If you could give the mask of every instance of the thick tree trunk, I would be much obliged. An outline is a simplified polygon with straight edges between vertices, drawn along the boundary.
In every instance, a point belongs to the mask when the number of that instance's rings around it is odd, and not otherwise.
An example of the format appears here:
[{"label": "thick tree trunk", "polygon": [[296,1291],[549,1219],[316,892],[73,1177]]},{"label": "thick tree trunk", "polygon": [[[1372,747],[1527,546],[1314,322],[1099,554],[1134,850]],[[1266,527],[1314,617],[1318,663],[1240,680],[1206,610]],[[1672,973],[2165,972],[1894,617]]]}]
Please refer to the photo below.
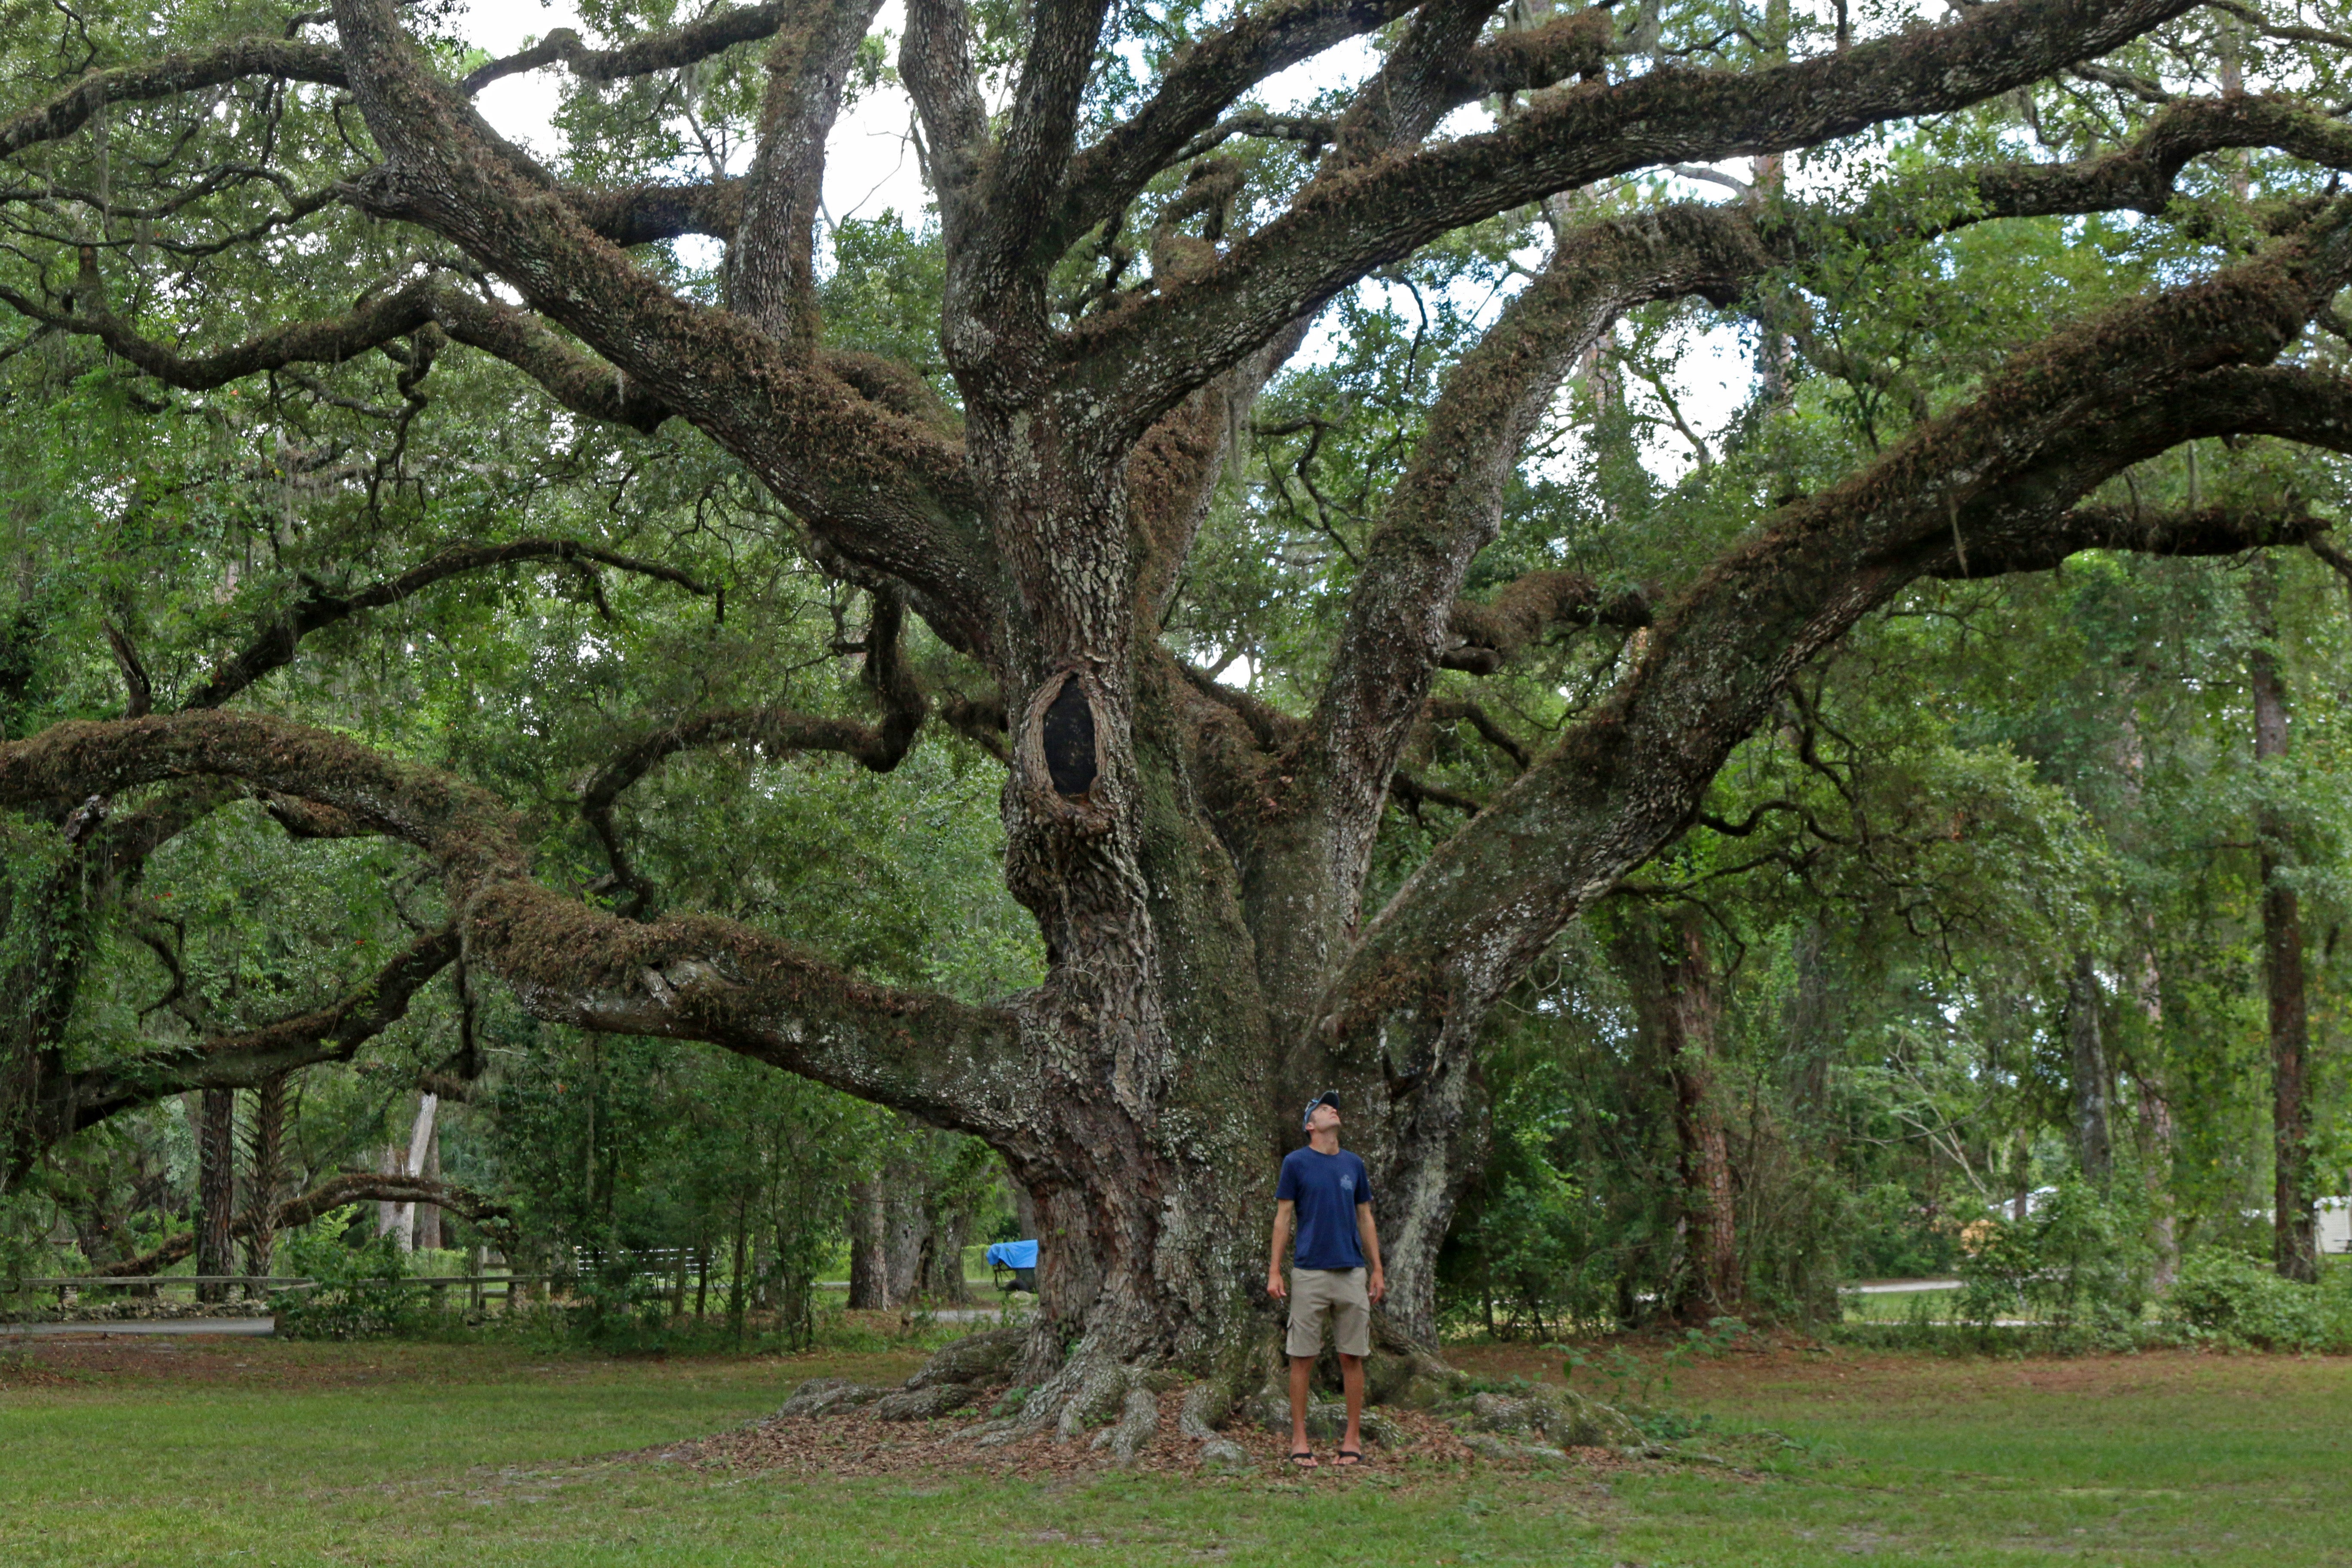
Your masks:
[{"label": "thick tree trunk", "polygon": [[[235,1188],[234,1090],[207,1089],[200,1096],[201,1108],[197,1131],[198,1174],[198,1238],[196,1269],[199,1275],[221,1276],[234,1273],[236,1266],[232,1240]],[[226,1287],[199,1286],[198,1300],[210,1302],[226,1300]]]},{"label": "thick tree trunk", "polygon": [[2071,1062],[2071,1091],[2073,1131],[2078,1162],[2085,1181],[2104,1189],[2112,1176],[2112,1150],[2110,1076],[2101,1025],[2102,994],[2094,962],[2088,953],[2075,955],[2068,985],[2067,1024]]},{"label": "thick tree trunk", "polygon": [[272,1221],[284,1183],[283,1152],[286,1076],[279,1073],[264,1081],[254,1093],[248,1140],[248,1206],[256,1220],[246,1246],[246,1273],[256,1278],[268,1277],[273,1266],[275,1230]]},{"label": "thick tree trunk", "polygon": [[2269,796],[2278,783],[2262,764],[2285,758],[2290,749],[2288,707],[2276,650],[2275,569],[2267,557],[2257,557],[2249,580],[2249,598],[2253,642],[2247,659],[2254,721],[2254,754],[2264,798],[2257,816],[2273,1097],[2274,1264],[2282,1277],[2306,1281],[2317,1279],[2318,1264],[2309,1142],[2308,1009],[2298,894],[2284,874],[2293,864],[2293,823]]}]

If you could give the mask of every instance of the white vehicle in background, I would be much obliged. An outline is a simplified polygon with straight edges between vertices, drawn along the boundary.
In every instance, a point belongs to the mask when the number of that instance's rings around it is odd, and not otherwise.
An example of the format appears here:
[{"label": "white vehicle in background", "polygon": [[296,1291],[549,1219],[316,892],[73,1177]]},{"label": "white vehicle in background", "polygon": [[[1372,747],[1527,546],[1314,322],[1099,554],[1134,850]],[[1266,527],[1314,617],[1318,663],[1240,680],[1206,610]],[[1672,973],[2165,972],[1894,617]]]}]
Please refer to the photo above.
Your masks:
[{"label": "white vehicle in background", "polygon": [[[2317,1227],[2318,1249],[2322,1255],[2352,1255],[2352,1196],[2323,1196],[2314,1201]],[[2026,1213],[2033,1214],[2058,1190],[2053,1186],[2042,1186],[2026,1194]],[[2014,1199],[1986,1205],[1990,1215],[2006,1220],[2016,1218]],[[2272,1217],[2270,1209],[2245,1210],[2245,1218],[2268,1225]]]},{"label": "white vehicle in background", "polygon": [[2352,1253],[2352,1196],[2333,1196],[2315,1199],[2318,1248],[2323,1255]]}]

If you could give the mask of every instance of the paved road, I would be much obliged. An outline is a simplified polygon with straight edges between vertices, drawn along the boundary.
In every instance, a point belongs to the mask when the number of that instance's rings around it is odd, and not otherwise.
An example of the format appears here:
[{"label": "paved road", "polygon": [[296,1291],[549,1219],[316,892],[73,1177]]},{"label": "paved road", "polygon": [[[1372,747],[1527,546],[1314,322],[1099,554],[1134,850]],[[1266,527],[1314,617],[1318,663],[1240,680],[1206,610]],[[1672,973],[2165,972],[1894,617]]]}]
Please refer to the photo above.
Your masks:
[{"label": "paved road", "polygon": [[1958,1279],[1922,1279],[1892,1281],[1844,1286],[1840,1288],[1841,1293],[1869,1295],[1907,1293],[1960,1289],[1962,1282]]},{"label": "paved road", "polygon": [[194,1319],[99,1322],[41,1322],[19,1324],[0,1324],[0,1335],[26,1336],[200,1335],[261,1337],[274,1335],[274,1316],[250,1319]]}]

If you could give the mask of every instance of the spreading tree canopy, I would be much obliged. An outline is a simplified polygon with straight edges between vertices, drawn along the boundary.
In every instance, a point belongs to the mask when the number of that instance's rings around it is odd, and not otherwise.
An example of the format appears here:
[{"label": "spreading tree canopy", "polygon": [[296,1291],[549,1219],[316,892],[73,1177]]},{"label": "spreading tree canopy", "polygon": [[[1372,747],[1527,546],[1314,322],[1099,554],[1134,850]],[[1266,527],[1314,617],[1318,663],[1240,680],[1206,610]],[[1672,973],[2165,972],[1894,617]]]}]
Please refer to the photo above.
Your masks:
[{"label": "spreading tree canopy", "polygon": [[[7,1090],[16,1158],[144,1096],[242,1085],[354,1051],[440,973],[567,1027],[712,1044],[989,1142],[1038,1206],[1044,1308],[1023,1369],[1033,1419],[1089,1420],[1119,1405],[1140,1365],[1252,1342],[1272,1170],[1307,1095],[1336,1088],[1379,1196],[1397,1345],[1433,1339],[1436,1253],[1481,1147],[1481,1023],[1570,922],[1698,818],[1716,774],[1822,649],[1925,584],[2048,571],[2084,550],[2206,556],[2327,542],[2323,461],[2286,460],[2225,494],[2135,477],[2184,443],[2270,437],[2326,453],[2352,447],[2336,296],[2352,277],[2342,36],[2245,5],[2166,0],[1999,0],[1937,16],[1644,2],[1569,12],[1484,0],[1275,0],[1238,7],[908,0],[894,55],[875,30],[880,0],[592,8],[593,29],[488,60],[435,6],[351,0],[297,16],[227,1],[72,17],[36,41],[12,18],[0,284],[24,361],[73,372],[21,471],[69,476],[101,539],[40,546],[88,573],[23,615],[0,796],[48,835],[51,901],[128,895],[148,858],[219,812],[261,808],[305,843],[396,845],[438,883],[416,938],[327,1006],[90,1062],[63,1047],[88,947],[66,919],[23,929]],[[991,994],[815,930],[862,896],[678,899],[655,868],[702,857],[705,889],[779,882],[715,791],[789,792],[814,775],[704,773],[699,804],[634,813],[631,795],[716,750],[843,758],[882,793],[937,731],[1002,769],[1003,882],[1041,939],[1036,984]],[[1747,323],[1758,372],[1737,443],[1677,488],[1628,483],[1625,346],[1686,302]],[[936,229],[830,226],[820,191],[844,99],[892,82],[908,95]],[[355,721],[372,656],[339,637],[521,566],[629,629],[490,594],[436,632],[462,667],[412,679],[416,708]],[[519,148],[475,111],[474,94],[520,71],[568,72],[561,148]],[[1433,726],[1479,735],[1509,766],[1484,799],[1399,771]],[[782,702],[816,598],[856,689]],[[65,635],[120,672],[105,701],[37,677]],[[1277,74],[1325,58],[1361,61],[1303,107],[1264,97]],[[1615,574],[1580,570],[1567,513],[1631,539]],[[521,699],[548,659],[594,670],[566,713]],[[1849,439],[1775,443],[1807,398],[1841,404]],[[1362,307],[1383,286],[1444,300],[1424,335]],[[1273,640],[1233,607],[1250,594],[1293,607]],[[319,643],[344,650],[346,674],[303,681]],[[1332,311],[1372,370],[1334,366]],[[1596,415],[1580,436],[1558,413],[1571,383]],[[1356,489],[1325,493],[1343,447]],[[1423,807],[1467,817],[1432,838]]]}]

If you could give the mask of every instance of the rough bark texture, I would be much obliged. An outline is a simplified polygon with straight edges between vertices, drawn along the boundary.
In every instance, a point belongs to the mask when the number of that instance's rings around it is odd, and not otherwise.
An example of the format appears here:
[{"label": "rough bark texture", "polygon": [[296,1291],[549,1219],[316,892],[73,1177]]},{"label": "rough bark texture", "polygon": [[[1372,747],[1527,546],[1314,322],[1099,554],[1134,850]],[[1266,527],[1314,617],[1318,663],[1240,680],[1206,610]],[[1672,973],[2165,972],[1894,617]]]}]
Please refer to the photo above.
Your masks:
[{"label": "rough bark texture", "polygon": [[[2237,94],[2168,110],[2132,147],[2074,163],[1955,170],[1942,211],[1677,205],[1601,218],[1559,207],[1552,258],[1454,369],[1373,531],[1318,693],[1283,713],[1187,669],[1155,634],[1251,402],[1333,294],[1450,229],[1656,164],[1771,155],[1902,118],[1962,110],[2139,37],[2188,10],[2188,0],[2006,0],[1822,57],[1745,71],[1635,68],[1599,11],[1488,36],[1490,6],[1444,0],[1277,0],[1201,37],[1126,121],[1081,146],[1106,6],[1047,0],[1018,12],[1023,47],[1001,104],[984,93],[971,16],[955,0],[908,0],[901,56],[948,251],[939,355],[961,394],[961,422],[940,411],[915,369],[826,351],[810,289],[814,194],[847,60],[875,11],[863,0],[726,9],[605,51],[562,34],[459,85],[439,78],[390,0],[334,0],[335,50],[237,48],[85,82],[0,129],[0,153],[77,132],[96,93],[154,97],[247,74],[345,84],[382,161],[337,186],[336,199],[462,254],[497,289],[438,271],[368,297],[340,317],[159,342],[110,305],[101,258],[81,260],[72,301],[0,300],[170,385],[194,388],[438,334],[516,365],[571,411],[645,429],[683,417],[743,464],[804,527],[820,560],[875,595],[868,724],[763,710],[698,714],[655,727],[592,782],[582,805],[610,856],[618,914],[541,883],[509,805],[463,780],[268,714],[228,707],[59,726],[0,746],[0,802],[45,808],[168,781],[221,779],[265,795],[293,822],[394,837],[432,857],[458,923],[339,1006],[183,1064],[223,1087],[355,1047],[455,956],[541,1020],[714,1044],[990,1142],[1034,1205],[1042,1309],[1015,1370],[1034,1422],[1129,1425],[1147,1363],[1182,1359],[1232,1384],[1269,1327],[1255,1255],[1296,1104],[1334,1087],[1382,1199],[1392,1338],[1434,1339],[1436,1253],[1483,1137],[1475,1046],[1483,1016],[1570,921],[1688,825],[1714,773],[1809,658],[1920,577],[2044,569],[2085,547],[2219,554],[2317,540],[2326,524],[2294,509],[2220,508],[2159,518],[2095,505],[2099,485],[2187,438],[2243,432],[2352,446],[2352,394],[2308,370],[2268,368],[2352,275],[2352,206],[2317,204],[2217,274],[2061,328],[1842,481],[1774,509],[1695,581],[1639,595],[1545,571],[1472,603],[1463,594],[1538,415],[1620,312],[1658,299],[1742,300],[1764,273],[1829,247],[1880,246],[2006,216],[2168,208],[2184,165],[2214,147],[2272,146],[2332,168],[2352,166],[2352,133],[2304,105]],[[895,649],[904,613],[995,684],[1009,885],[1044,936],[1045,983],[990,1007],[870,984],[759,931],[691,914],[646,920],[656,901],[628,866],[615,801],[644,772],[687,745],[742,743],[837,750],[880,772],[907,752],[929,710]],[[772,39],[752,172],[707,189],[570,190],[488,130],[467,94],[501,74],[562,62],[599,80],[676,67]],[[1492,671],[1563,626],[1644,628],[1609,700],[1548,746],[1376,912],[1363,905],[1380,816],[1439,670]],[[1381,71],[1328,125],[1283,127],[1332,148],[1313,178],[1253,233],[1226,231],[1242,193],[1208,149],[1269,125],[1227,113],[1269,73],[1393,23]],[[1739,1289],[1720,1124],[1709,1134],[1704,1045],[1675,1047],[1704,1296],[1727,1304]],[[1048,285],[1086,235],[1111,259],[1129,203],[1180,163],[1197,174],[1159,226],[1148,285],[1100,277],[1084,311],[1057,315]],[[622,247],[683,231],[725,237],[730,310],[673,292]],[[292,658],[310,628],[423,584],[305,603],[222,666],[215,702]],[[1439,139],[1451,109],[1500,90],[1530,95],[1493,132]],[[1685,1003],[1679,1038],[1712,1029],[1703,949],[1685,931]],[[34,1104],[63,1068],[28,1044],[13,1094]],[[868,1277],[887,1268],[877,1194],[861,1205]],[[537,560],[648,570],[548,542]],[[943,715],[994,740],[997,721],[967,703]]]},{"label": "rough bark texture", "polygon": [[[198,1274],[220,1276],[236,1272],[232,1243],[236,1164],[234,1137],[234,1091],[226,1088],[202,1090],[196,1133],[198,1162],[196,1247]],[[216,1301],[226,1299],[226,1287],[210,1285],[197,1287],[199,1300]]]},{"label": "rough bark texture", "polygon": [[246,1274],[265,1278],[270,1274],[274,1253],[275,1230],[274,1218],[284,1180],[283,1151],[287,1074],[278,1073],[264,1080],[254,1091],[248,1137],[248,1173],[247,1206],[249,1222],[246,1249]]}]

